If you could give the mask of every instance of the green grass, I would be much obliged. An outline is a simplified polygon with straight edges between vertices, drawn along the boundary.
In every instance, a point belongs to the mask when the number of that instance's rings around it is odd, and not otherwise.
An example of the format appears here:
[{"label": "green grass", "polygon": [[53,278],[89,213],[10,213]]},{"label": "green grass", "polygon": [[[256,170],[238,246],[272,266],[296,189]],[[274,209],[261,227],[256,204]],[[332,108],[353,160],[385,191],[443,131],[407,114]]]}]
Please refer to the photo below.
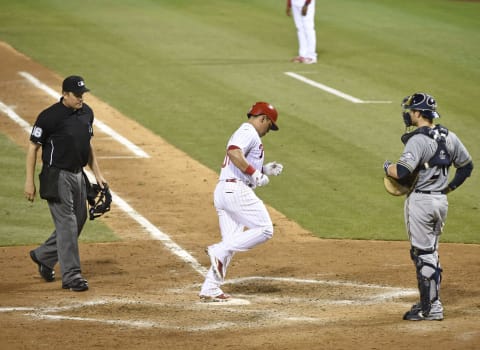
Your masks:
[{"label": "green grass", "polygon": [[[39,199],[38,194],[35,201],[32,203],[26,200],[23,196],[23,191],[25,167],[25,152],[3,135],[0,133],[0,157],[2,166],[0,168],[0,210],[1,223],[0,228],[0,246],[17,245],[24,245],[40,243],[48,238],[54,228],[47,203],[46,201]],[[86,242],[102,242],[118,240],[109,228],[99,220],[87,221],[79,241]]]},{"label": "green grass", "polygon": [[[288,59],[296,55],[297,41],[292,19],[285,16],[284,3],[272,0],[217,0],[197,1],[177,0],[83,1],[81,5],[64,1],[28,0],[17,2],[0,0],[0,37],[22,52],[62,75],[81,74],[94,94],[136,120],[217,172],[228,137],[243,119],[250,105],[257,100],[266,100],[278,107],[280,131],[264,138],[267,160],[277,160],[285,165],[284,173],[258,192],[266,202],[320,237],[398,240],[405,239],[402,198],[389,197],[384,191],[382,181],[382,163],[387,158],[395,161],[403,150],[399,138],[404,131],[399,104],[403,97],[416,91],[425,90],[437,98],[442,123],[456,132],[467,146],[476,165],[480,164],[478,136],[480,103],[477,92],[480,79],[480,40],[479,3],[442,0],[359,0],[317,1],[316,23],[319,59],[318,65],[302,66],[291,64]],[[473,177],[449,197],[450,208],[443,241],[479,243],[478,207],[480,202],[478,170],[474,170]],[[285,76],[285,71],[293,71],[364,100],[390,100],[392,104],[354,104]]]}]

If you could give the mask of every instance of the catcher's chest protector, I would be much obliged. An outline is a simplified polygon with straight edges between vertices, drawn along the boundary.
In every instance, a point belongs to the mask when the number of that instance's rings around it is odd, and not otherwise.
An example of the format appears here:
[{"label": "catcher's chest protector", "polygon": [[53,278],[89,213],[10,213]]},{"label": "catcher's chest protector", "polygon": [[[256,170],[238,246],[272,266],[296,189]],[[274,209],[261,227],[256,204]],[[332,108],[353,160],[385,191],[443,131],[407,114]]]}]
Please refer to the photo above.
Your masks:
[{"label": "catcher's chest protector", "polygon": [[419,128],[412,132],[405,134],[401,137],[402,142],[406,144],[410,138],[417,134],[422,134],[427,136],[433,139],[437,142],[437,148],[435,153],[430,160],[423,165],[422,168],[430,168],[436,166],[443,168],[448,168],[452,163],[450,154],[447,148],[446,142],[446,138],[448,134],[448,129],[440,125],[436,125],[434,128],[424,127]]}]

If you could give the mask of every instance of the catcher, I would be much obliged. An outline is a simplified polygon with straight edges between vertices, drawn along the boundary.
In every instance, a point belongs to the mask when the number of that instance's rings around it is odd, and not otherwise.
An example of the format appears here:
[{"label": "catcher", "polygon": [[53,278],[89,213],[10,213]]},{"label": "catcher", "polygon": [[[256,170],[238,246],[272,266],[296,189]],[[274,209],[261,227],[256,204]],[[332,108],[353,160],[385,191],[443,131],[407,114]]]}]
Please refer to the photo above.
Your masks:
[{"label": "catcher", "polygon": [[[420,300],[403,316],[403,320],[443,320],[444,316],[439,292],[442,275],[438,252],[439,239],[447,217],[448,203],[446,194],[455,190],[470,176],[473,169],[472,158],[456,134],[443,126],[434,124],[433,120],[440,117],[435,99],[426,93],[416,93],[410,96],[405,97],[401,105],[403,109],[403,119],[407,129],[414,126],[415,130],[405,133],[401,138],[405,148],[398,162],[394,163],[387,160],[383,166],[386,176],[384,183],[388,192],[394,195],[406,195],[404,211],[407,233],[411,244],[410,255],[416,270]],[[457,169],[453,179],[449,183],[449,171],[452,164]]]}]

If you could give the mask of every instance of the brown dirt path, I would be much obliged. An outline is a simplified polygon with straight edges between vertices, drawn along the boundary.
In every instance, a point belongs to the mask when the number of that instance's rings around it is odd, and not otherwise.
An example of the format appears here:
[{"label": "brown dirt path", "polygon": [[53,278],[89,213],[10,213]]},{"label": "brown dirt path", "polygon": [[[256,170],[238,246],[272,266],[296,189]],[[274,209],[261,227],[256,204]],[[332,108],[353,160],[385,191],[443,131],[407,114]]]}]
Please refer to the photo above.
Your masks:
[{"label": "brown dirt path", "polygon": [[[151,238],[140,225],[115,206],[103,220],[125,240],[119,243],[81,244],[82,268],[92,287],[87,293],[74,293],[62,290],[60,282],[44,283],[37,274],[35,265],[28,258],[29,247],[0,247],[0,336],[2,349],[49,349],[73,346],[89,349],[145,349],[160,348],[181,349],[381,349],[480,349],[480,283],[476,276],[480,274],[479,245],[443,244],[440,250],[444,272],[442,295],[446,310],[446,319],[441,322],[406,322],[401,320],[402,314],[417,298],[409,293],[415,286],[414,270],[409,259],[407,242],[389,242],[321,240],[269,207],[276,230],[274,239],[250,252],[236,255],[228,274],[234,281],[224,288],[238,298],[233,303],[203,304],[198,302],[197,295],[202,276],[189,265],[174,255],[160,242]],[[131,155],[128,150],[97,130],[95,144],[102,168],[113,190],[145,218],[166,233],[206,268],[209,262],[202,249],[219,238],[216,215],[212,203],[212,192],[218,175],[89,93],[85,101],[93,107],[97,117],[151,155],[149,159],[116,158]],[[25,70],[53,88],[60,87],[62,78],[0,42],[0,101],[13,108],[23,119],[32,124],[40,110],[53,103],[52,98],[29,84],[17,72]],[[28,135],[0,111],[0,131],[25,148]]]}]

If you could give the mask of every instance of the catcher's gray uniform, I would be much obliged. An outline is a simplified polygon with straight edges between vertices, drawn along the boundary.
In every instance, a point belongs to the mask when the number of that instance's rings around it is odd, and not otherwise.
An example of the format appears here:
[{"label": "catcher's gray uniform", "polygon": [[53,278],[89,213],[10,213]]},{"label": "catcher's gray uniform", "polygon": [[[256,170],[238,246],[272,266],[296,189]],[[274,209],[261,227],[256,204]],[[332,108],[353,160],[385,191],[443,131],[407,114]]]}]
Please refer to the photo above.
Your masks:
[{"label": "catcher's gray uniform", "polygon": [[447,133],[445,140],[447,154],[441,150],[436,152],[440,144],[433,137],[421,132],[417,132],[406,141],[406,145],[398,163],[412,172],[418,171],[418,179],[411,194],[406,197],[404,209],[406,228],[412,246],[411,255],[416,267],[421,300],[421,304],[428,305],[426,313],[430,312],[430,307],[434,307],[436,313],[442,313],[443,319],[443,308],[440,301],[439,292],[442,270],[439,263],[438,248],[439,238],[446,220],[448,209],[448,202],[446,194],[448,187],[449,165],[432,165],[432,158],[448,158],[455,168],[461,168],[472,162],[471,156],[456,134],[443,128]]}]

